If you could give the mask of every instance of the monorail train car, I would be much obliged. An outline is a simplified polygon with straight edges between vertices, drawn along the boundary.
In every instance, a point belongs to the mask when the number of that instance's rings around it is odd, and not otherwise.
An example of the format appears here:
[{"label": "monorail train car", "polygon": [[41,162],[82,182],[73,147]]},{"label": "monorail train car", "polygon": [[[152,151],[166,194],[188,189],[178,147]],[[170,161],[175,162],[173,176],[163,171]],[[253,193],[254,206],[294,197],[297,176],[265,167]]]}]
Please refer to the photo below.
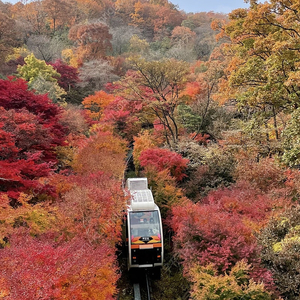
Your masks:
[{"label": "monorail train car", "polygon": [[128,262],[128,269],[131,270],[135,268],[153,268],[151,270],[155,277],[160,277],[160,271],[163,264],[163,257],[164,253],[163,242],[163,232],[160,211],[157,205],[155,204],[152,192],[148,187],[148,182],[147,178],[128,178],[126,184],[126,192],[129,193],[130,200],[127,210],[127,232]]}]

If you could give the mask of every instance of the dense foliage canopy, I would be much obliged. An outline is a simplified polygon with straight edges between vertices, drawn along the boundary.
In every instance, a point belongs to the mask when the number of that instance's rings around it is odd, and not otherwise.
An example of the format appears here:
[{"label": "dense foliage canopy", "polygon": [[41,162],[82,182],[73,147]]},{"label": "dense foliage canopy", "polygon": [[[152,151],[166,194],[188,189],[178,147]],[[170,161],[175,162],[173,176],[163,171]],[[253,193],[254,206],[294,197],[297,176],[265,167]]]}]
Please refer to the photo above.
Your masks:
[{"label": "dense foliage canopy", "polygon": [[116,254],[116,245],[121,245],[121,226],[127,202],[122,185],[127,176],[147,177],[156,202],[161,209],[165,236],[165,261],[161,281],[154,282],[153,299],[273,299],[298,299],[300,294],[298,274],[300,172],[299,62],[300,10],[299,0],[249,1],[250,9],[236,9],[228,15],[213,12],[185,13],[167,0],[54,0],[42,0],[12,4],[0,2],[0,264],[0,298],[17,300],[34,299],[128,299],[123,285],[122,261]]}]

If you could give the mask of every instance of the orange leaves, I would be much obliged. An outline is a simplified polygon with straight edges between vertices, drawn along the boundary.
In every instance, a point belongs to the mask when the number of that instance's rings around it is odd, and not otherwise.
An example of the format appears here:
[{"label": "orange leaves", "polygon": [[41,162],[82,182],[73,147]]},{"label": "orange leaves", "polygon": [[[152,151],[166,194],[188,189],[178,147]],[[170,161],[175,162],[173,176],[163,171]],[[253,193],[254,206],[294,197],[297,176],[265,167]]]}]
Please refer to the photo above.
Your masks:
[{"label": "orange leaves", "polygon": [[202,88],[200,82],[190,82],[186,84],[186,87],[184,93],[186,94],[194,100],[196,99],[197,95],[199,95],[201,92]]},{"label": "orange leaves", "polygon": [[216,31],[219,31],[219,33],[216,37],[217,41],[218,41],[225,36],[224,28],[225,24],[225,20],[224,20],[217,19],[213,20],[211,24],[211,28]]},{"label": "orange leaves", "polygon": [[103,114],[103,110],[114,100],[114,96],[105,92],[101,90],[97,92],[93,95],[91,95],[85,98],[82,103],[84,107],[87,111],[90,118],[95,121],[100,121],[101,118]]},{"label": "orange leaves", "polygon": [[181,26],[177,26],[173,29],[171,37],[174,43],[181,46],[191,46],[194,44],[196,37],[196,33],[187,27]]},{"label": "orange leaves", "polygon": [[76,25],[71,28],[69,32],[69,38],[75,42],[76,42],[78,46],[76,50],[79,58],[84,62],[88,60],[102,58],[106,56],[107,52],[112,48],[111,44],[111,40],[112,36],[109,32],[109,28],[104,23],[96,23],[85,25]]},{"label": "orange leaves", "polygon": [[159,34],[180,25],[184,18],[180,11],[174,8],[171,4],[166,1],[147,1],[125,0],[117,0],[115,3],[116,12],[121,18],[129,23],[134,26],[137,26],[143,30],[148,30],[154,32],[154,34]]},{"label": "orange leaves", "polygon": [[145,22],[142,16],[140,15],[142,11],[142,3],[140,2],[138,2],[134,4],[134,12],[130,14],[130,16],[132,20],[132,24],[137,25],[143,24]]},{"label": "orange leaves", "polygon": [[43,3],[43,8],[48,17],[48,22],[53,32],[53,34],[55,33],[57,29],[61,29],[65,26],[70,24],[71,23],[67,24],[71,18],[66,18],[66,15],[70,16],[71,14],[71,10],[70,5],[66,2],[68,1],[60,0],[44,0]]},{"label": "orange leaves", "polygon": [[9,199],[8,195],[4,194],[0,194],[0,206],[1,210],[4,209],[6,209],[10,207],[9,204]]},{"label": "orange leaves", "polygon": [[125,146],[124,141],[119,138],[108,132],[102,132],[98,131],[88,140],[86,145],[82,148],[78,150],[78,152],[75,156],[74,160],[73,165],[74,170],[80,174],[87,174],[96,172],[101,171],[111,175],[117,178],[122,178],[125,166]]}]

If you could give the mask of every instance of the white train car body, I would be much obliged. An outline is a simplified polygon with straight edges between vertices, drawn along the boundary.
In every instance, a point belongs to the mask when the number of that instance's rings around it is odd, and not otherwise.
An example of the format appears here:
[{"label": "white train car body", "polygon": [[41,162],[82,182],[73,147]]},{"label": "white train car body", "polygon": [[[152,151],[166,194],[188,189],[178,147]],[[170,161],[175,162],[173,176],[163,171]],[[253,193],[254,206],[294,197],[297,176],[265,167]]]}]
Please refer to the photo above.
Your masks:
[{"label": "white train car body", "polygon": [[147,178],[128,178],[126,184],[126,190],[129,194],[130,199],[127,211],[127,234],[128,256],[128,269],[139,268],[155,268],[160,270],[163,264],[163,257],[164,253],[163,244],[163,231],[160,211],[157,205],[155,204],[152,192],[148,187],[148,183]]}]

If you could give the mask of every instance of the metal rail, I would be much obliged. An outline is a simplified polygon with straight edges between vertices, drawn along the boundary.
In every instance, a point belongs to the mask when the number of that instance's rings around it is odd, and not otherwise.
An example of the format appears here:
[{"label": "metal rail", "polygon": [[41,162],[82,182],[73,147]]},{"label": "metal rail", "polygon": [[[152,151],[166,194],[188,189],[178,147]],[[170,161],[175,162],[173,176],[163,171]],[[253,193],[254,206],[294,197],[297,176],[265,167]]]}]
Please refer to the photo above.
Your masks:
[{"label": "metal rail", "polygon": [[133,284],[134,300],[151,300],[151,281],[147,273],[147,270],[145,270],[144,275],[145,276],[141,276],[138,283],[135,283]]},{"label": "metal rail", "polygon": [[151,300],[150,287],[150,280],[148,276],[147,271],[145,271],[146,286],[147,292],[147,300]]},{"label": "metal rail", "polygon": [[135,283],[134,285],[133,283],[134,293],[134,300],[141,300],[140,286],[139,283]]}]

